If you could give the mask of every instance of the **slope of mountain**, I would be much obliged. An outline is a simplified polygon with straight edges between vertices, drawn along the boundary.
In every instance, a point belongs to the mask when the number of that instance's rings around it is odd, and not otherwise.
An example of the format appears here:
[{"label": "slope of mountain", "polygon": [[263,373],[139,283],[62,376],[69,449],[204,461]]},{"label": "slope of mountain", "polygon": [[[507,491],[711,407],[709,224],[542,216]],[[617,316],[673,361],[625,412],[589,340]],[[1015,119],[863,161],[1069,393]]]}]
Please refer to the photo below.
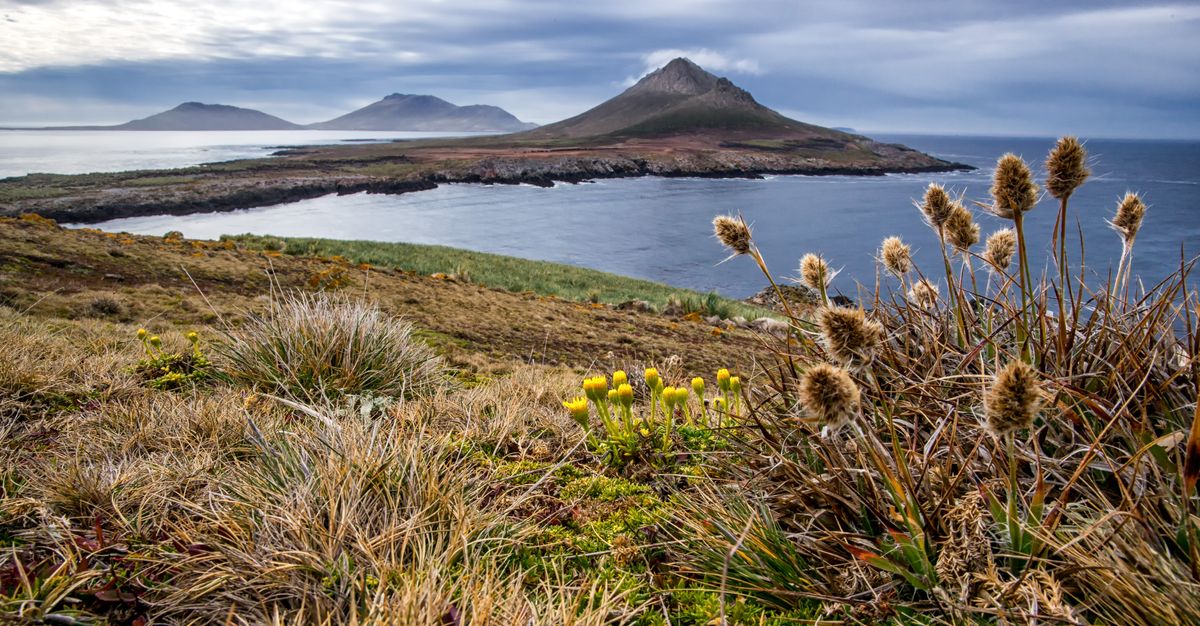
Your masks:
[{"label": "slope of mountain", "polygon": [[498,107],[487,105],[458,106],[434,96],[395,93],[365,107],[328,121],[309,125],[308,128],[326,130],[444,131],[499,131],[510,132],[530,129],[537,125],[522,122],[510,113]]},{"label": "slope of mountain", "polygon": [[260,111],[227,105],[186,102],[174,108],[145,118],[104,128],[114,130],[171,130],[186,131],[209,130],[296,130],[304,127]]},{"label": "slope of mountain", "polygon": [[804,140],[825,139],[840,143],[862,138],[854,135],[793,120],[758,103],[751,94],[724,78],[719,78],[685,58],[679,58],[652,72],[621,94],[577,116],[538,128],[525,135],[533,137],[579,138],[593,136],[636,137],[654,138],[683,134],[706,134],[725,139],[769,138],[776,140]]}]

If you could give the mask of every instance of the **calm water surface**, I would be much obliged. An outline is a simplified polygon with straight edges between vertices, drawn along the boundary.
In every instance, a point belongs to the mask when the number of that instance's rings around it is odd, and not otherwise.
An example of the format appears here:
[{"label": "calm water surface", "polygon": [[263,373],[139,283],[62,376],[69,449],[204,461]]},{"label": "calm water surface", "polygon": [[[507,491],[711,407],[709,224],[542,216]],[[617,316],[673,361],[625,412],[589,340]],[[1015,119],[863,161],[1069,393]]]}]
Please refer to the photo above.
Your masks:
[{"label": "calm water surface", "polygon": [[36,173],[73,174],[141,169],[185,167],[202,163],[237,159],[266,157],[280,146],[332,144],[354,141],[385,141],[398,138],[420,138],[459,135],[464,133],[355,131],[67,131],[0,130],[0,178]]},{"label": "calm water surface", "polygon": [[[639,178],[540,188],[528,186],[445,185],[435,190],[398,196],[374,195],[331,196],[279,206],[222,213],[120,219],[98,225],[107,230],[155,235],[176,229],[193,238],[214,238],[222,234],[252,233],[438,244],[577,265],[740,297],[751,294],[765,283],[747,258],[720,263],[726,254],[711,235],[710,219],[718,213],[741,212],[753,225],[755,236],[775,275],[793,275],[801,254],[818,251],[841,272],[835,286],[852,293],[857,282],[874,284],[876,270],[873,258],[882,238],[898,234],[913,246],[918,263],[927,274],[941,274],[936,242],[911,203],[931,180],[942,182],[969,199],[985,199],[990,182],[990,167],[1004,151],[1020,153],[1038,169],[1054,139],[911,136],[881,136],[939,156],[981,167],[977,172],[873,177],[776,176],[765,180],[726,180]],[[1096,139],[1087,141],[1095,175],[1071,199],[1071,217],[1087,238],[1086,266],[1094,275],[1104,275],[1120,255],[1119,238],[1106,226],[1120,196],[1128,190],[1140,192],[1151,207],[1137,242],[1134,270],[1148,281],[1157,281],[1179,267],[1180,257],[1200,254],[1200,142],[1117,141]],[[1058,205],[1048,197],[1030,213],[1027,224],[1035,254],[1045,254]],[[984,235],[1007,224],[980,214]],[[1078,261],[1077,245],[1071,259]]]}]

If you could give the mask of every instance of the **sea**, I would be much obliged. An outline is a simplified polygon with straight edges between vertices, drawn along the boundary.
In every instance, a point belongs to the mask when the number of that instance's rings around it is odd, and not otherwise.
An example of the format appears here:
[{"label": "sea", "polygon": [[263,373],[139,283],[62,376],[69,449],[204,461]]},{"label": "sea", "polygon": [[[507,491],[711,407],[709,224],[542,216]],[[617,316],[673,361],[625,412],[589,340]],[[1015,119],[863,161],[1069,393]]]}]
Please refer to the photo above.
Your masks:
[{"label": "sea", "polygon": [[[183,216],[150,216],[114,220],[90,226],[112,231],[157,235],[176,229],[189,238],[213,239],[223,234],[247,233],[436,244],[581,266],[734,297],[745,297],[764,287],[766,281],[748,258],[731,258],[711,234],[711,220],[717,214],[740,214],[747,220],[773,274],[782,280],[797,275],[798,258],[809,252],[821,254],[839,272],[833,286],[849,296],[891,280],[880,276],[876,257],[881,240],[895,234],[910,244],[922,272],[940,277],[943,267],[936,240],[914,206],[929,182],[940,182],[970,201],[986,201],[992,166],[1006,151],[1022,155],[1043,178],[1042,163],[1055,138],[910,135],[872,135],[879,140],[902,143],[938,157],[975,166],[974,171],[876,176],[770,176],[760,179],[632,178],[553,186],[448,184],[433,190],[401,195],[334,195],[270,207]],[[1120,238],[1107,226],[1120,198],[1128,191],[1139,192],[1150,207],[1134,250],[1134,271],[1149,288],[1200,254],[1200,141],[1084,139],[1093,175],[1071,199],[1069,220],[1072,243],[1068,257],[1077,268],[1081,262],[1089,281],[1099,283],[1114,269],[1121,252]],[[269,154],[274,146],[366,140],[388,140],[403,134],[286,132],[280,133],[138,133],[21,131],[19,135],[0,134],[0,174],[19,175],[33,170],[66,173],[190,165],[198,162]],[[1033,269],[1048,268],[1050,238],[1058,203],[1047,195],[1027,216]],[[975,208],[984,236],[1008,224]],[[1087,244],[1082,255],[1077,240],[1081,232]]]}]

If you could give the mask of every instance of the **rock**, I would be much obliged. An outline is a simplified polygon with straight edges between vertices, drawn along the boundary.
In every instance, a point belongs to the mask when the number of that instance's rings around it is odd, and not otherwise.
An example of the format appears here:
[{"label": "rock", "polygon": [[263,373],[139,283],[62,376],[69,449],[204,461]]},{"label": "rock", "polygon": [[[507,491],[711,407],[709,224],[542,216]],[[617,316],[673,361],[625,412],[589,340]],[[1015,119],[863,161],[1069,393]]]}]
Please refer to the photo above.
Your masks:
[{"label": "rock", "polygon": [[705,318],[705,322],[710,325],[715,326],[719,325],[721,323],[721,319],[718,315],[713,315]]},{"label": "rock", "polygon": [[741,327],[743,328],[747,326],[747,321],[745,317],[741,316],[734,316],[731,320],[736,327]]},{"label": "rock", "polygon": [[789,331],[789,323],[769,317],[762,317],[749,322],[750,327],[762,332],[780,336],[786,336]]},{"label": "rock", "polygon": [[648,312],[652,311],[652,307],[648,301],[635,299],[622,302],[616,305],[616,309],[620,310],[642,312]]},{"label": "rock", "polygon": [[[819,301],[819,294],[815,291],[800,285],[780,285],[779,290],[783,293],[789,304],[798,308],[804,308],[817,305]],[[768,286],[746,300],[744,302],[784,313],[784,308],[780,303],[778,295],[774,287]]]}]

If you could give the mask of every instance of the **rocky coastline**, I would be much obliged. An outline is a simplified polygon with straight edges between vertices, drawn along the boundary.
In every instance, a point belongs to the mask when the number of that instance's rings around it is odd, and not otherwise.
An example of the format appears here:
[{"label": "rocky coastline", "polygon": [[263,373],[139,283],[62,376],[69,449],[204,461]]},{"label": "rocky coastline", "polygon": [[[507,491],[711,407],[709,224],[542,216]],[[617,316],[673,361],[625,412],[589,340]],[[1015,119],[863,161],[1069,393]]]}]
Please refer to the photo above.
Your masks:
[{"label": "rocky coastline", "polygon": [[[276,205],[334,194],[342,195],[358,193],[401,194],[433,189],[442,184],[459,183],[550,186],[560,183],[584,183],[592,180],[635,177],[760,178],[770,175],[837,175],[880,176],[892,173],[925,173],[971,169],[968,165],[923,159],[909,162],[898,158],[893,164],[839,164],[823,160],[759,152],[733,151],[679,152],[667,155],[581,154],[566,156],[543,154],[535,157],[483,156],[479,158],[434,162],[428,157],[400,155],[343,161],[325,171],[315,171],[307,153],[261,160],[244,170],[232,172],[205,166],[183,169],[114,174],[112,180],[68,188],[58,196],[0,201],[0,217],[33,212],[61,222],[85,224],[120,218],[153,215],[175,215],[227,211]],[[354,174],[350,172],[382,164],[406,169],[391,176]],[[130,181],[166,179],[172,182],[157,185],[134,184]],[[0,181],[0,199],[6,184],[20,183],[21,178]]]}]

